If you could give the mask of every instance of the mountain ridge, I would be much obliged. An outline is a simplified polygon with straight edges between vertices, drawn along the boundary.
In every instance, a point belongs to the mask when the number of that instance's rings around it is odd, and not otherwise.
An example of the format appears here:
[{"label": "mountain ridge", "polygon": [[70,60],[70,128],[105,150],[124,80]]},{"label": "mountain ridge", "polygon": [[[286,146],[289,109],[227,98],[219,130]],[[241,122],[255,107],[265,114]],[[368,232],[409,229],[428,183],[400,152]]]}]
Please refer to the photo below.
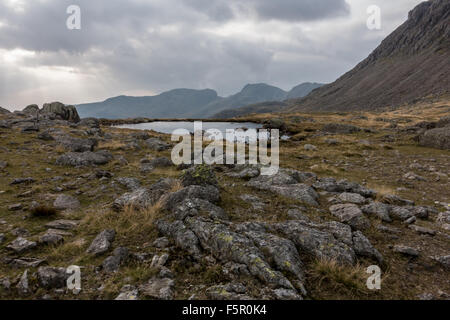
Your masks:
[{"label": "mountain ridge", "polygon": [[154,96],[147,96],[137,97],[122,95],[112,97],[100,102],[80,104],[76,105],[77,110],[82,118],[92,117],[117,119],[122,118],[142,117],[155,118],[208,118],[222,111],[230,109],[236,109],[247,106],[268,101],[283,101],[293,96],[301,97],[308,93],[314,88],[323,84],[311,83],[307,82],[294,87],[291,91],[285,91],[277,87],[262,83],[248,84],[239,92],[233,95],[226,97],[220,97],[215,90],[209,89],[196,90],[194,89],[173,89]]}]

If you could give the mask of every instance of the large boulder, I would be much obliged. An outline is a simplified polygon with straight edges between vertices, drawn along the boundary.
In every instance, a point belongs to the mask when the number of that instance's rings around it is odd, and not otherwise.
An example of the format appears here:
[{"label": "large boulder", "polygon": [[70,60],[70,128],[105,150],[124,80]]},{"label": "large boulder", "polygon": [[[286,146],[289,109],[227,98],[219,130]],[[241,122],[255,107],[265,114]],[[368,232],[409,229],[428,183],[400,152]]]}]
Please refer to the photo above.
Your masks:
[{"label": "large boulder", "polygon": [[450,150],[450,126],[429,130],[422,134],[419,138],[419,143],[421,146],[441,149]]},{"label": "large boulder", "polygon": [[35,104],[31,104],[33,105],[29,105],[22,110],[22,112],[28,114],[32,115],[36,115],[39,111],[39,107]]},{"label": "large boulder", "polygon": [[75,123],[78,123],[80,120],[77,110],[74,106],[67,106],[59,102],[52,102],[54,103],[50,103],[44,104],[44,105],[41,111],[42,114],[46,114],[48,115],[52,114],[54,115],[56,119],[64,120]]}]

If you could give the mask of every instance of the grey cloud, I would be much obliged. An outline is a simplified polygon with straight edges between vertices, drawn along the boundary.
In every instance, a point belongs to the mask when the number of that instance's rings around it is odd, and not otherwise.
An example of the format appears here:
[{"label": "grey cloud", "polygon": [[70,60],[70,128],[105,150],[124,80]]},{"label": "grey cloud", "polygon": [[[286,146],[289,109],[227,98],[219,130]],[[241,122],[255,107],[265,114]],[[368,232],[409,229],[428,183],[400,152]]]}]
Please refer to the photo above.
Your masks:
[{"label": "grey cloud", "polygon": [[345,0],[306,0],[302,1],[296,0],[280,0],[276,1],[270,0],[250,0],[253,4],[259,17],[263,19],[270,19],[292,21],[309,21],[348,15],[350,12],[350,7]]}]

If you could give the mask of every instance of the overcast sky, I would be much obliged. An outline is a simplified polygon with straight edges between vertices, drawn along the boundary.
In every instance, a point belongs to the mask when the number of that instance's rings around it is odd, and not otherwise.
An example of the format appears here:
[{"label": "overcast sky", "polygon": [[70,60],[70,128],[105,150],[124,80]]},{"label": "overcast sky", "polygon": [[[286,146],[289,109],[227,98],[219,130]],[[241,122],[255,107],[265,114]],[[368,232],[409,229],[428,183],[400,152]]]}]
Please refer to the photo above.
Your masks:
[{"label": "overcast sky", "polygon": [[[332,82],[367,56],[385,37],[406,20],[408,12],[422,0],[144,0],[0,0],[0,106],[15,110],[24,108],[27,104],[60,101],[69,104],[99,101],[118,95],[152,95],[175,88],[214,89],[224,96],[237,92],[246,84],[264,82],[289,90],[294,86],[303,82]],[[382,30],[369,30],[366,25],[368,16],[366,10],[371,4],[381,7]],[[81,8],[81,30],[70,30],[66,27],[67,7],[74,4]]]}]

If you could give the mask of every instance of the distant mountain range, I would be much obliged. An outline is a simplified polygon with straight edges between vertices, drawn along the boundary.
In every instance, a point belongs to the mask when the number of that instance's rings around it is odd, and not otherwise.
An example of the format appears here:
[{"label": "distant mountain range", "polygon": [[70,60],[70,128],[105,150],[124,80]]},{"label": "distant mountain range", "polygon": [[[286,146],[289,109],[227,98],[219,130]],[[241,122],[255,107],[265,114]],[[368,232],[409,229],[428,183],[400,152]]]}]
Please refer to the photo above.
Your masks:
[{"label": "distant mountain range", "polygon": [[233,110],[250,105],[268,101],[276,101],[280,102],[289,99],[304,97],[313,90],[324,85],[316,83],[304,83],[293,88],[291,91],[287,92],[279,88],[262,83],[258,84],[248,84],[238,93],[225,98],[218,96],[216,91],[209,89],[202,90],[184,89],[176,89],[154,96],[133,97],[129,96],[120,96],[108,99],[102,102],[75,105],[81,118],[91,117],[115,119],[126,118],[142,117],[153,118],[208,118],[213,117],[217,114],[226,110]]},{"label": "distant mountain range", "polygon": [[403,104],[413,103],[425,97],[437,97],[446,95],[450,93],[450,0],[431,0],[422,3],[415,7],[409,14],[408,20],[392,33],[363,61],[352,70],[345,74],[333,83],[324,86],[302,99],[289,101],[290,106],[286,111],[338,111],[371,110],[387,107],[397,107]]}]

